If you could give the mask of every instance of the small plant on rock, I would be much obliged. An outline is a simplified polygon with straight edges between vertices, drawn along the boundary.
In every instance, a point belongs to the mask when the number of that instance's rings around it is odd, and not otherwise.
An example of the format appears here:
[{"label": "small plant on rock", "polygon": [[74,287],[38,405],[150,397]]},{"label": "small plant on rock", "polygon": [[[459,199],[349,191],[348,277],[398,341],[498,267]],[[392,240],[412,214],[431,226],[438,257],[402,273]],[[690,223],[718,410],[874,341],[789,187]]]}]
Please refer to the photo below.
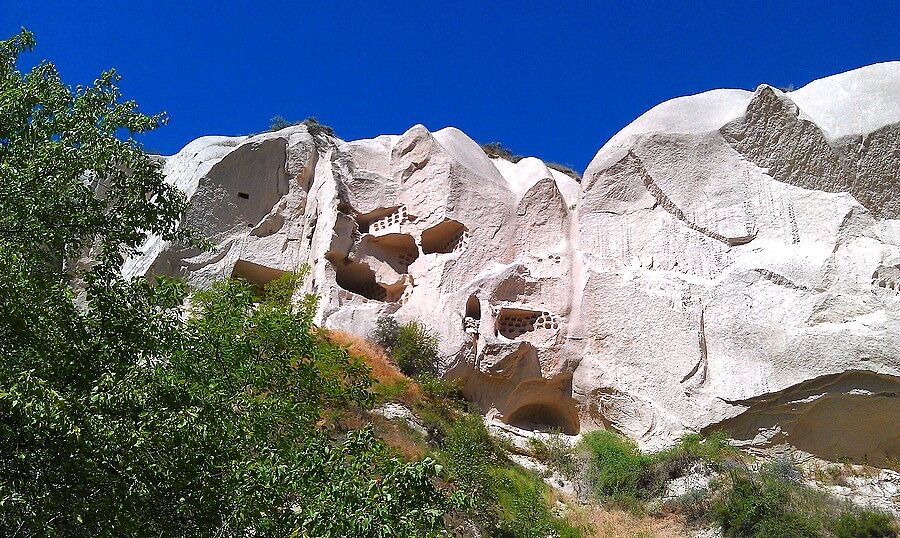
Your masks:
[{"label": "small plant on rock", "polygon": [[505,147],[499,142],[493,142],[489,143],[483,144],[480,146],[487,156],[491,158],[501,158],[514,163],[521,161],[524,157],[520,155],[515,155],[510,149]]}]

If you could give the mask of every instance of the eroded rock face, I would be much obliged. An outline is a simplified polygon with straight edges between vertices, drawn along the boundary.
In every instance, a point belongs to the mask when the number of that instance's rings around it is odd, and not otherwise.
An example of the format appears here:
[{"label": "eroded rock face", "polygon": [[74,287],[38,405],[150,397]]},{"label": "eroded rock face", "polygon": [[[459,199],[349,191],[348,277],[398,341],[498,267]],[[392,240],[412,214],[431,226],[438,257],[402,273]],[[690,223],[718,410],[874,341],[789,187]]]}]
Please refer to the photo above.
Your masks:
[{"label": "eroded rock face", "polygon": [[886,63],[830,77],[788,94],[764,85],[755,91],[719,90],[668,101],[645,113],[601,148],[579,182],[530,157],[515,163],[487,157],[477,144],[453,127],[431,132],[419,125],[401,135],[349,142],[310,135],[303,125],[250,137],[197,139],[165,162],[165,172],[194,202],[183,223],[207,234],[218,246],[207,254],[153,241],[144,256],[128,261],[125,274],[162,273],[181,275],[200,287],[222,276],[240,276],[260,284],[307,263],[312,269],[304,290],[320,294],[319,323],[364,335],[380,314],[421,320],[438,332],[447,376],[464,380],[466,393],[489,417],[525,429],[560,429],[568,433],[611,427],[654,449],[687,432],[729,427],[738,441],[760,448],[784,443],[825,458],[847,457],[878,464],[900,456],[900,181],[900,63]]}]

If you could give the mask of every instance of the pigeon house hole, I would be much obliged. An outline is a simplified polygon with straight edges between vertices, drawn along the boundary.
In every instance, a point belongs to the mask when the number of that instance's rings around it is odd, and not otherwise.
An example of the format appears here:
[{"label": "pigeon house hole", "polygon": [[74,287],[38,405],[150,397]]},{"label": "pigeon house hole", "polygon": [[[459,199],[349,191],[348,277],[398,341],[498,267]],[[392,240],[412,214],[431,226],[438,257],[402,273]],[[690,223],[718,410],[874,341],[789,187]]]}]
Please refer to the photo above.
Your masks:
[{"label": "pigeon house hole", "polygon": [[468,244],[469,233],[465,226],[457,221],[451,219],[447,219],[442,222],[422,232],[421,240],[422,250],[423,254],[442,253],[451,253],[462,249]]},{"label": "pigeon house hole", "polygon": [[542,312],[523,309],[509,308],[504,307],[500,310],[497,320],[497,329],[500,334],[507,338],[513,339],[539,328],[548,329],[558,329],[558,323],[549,312]]}]

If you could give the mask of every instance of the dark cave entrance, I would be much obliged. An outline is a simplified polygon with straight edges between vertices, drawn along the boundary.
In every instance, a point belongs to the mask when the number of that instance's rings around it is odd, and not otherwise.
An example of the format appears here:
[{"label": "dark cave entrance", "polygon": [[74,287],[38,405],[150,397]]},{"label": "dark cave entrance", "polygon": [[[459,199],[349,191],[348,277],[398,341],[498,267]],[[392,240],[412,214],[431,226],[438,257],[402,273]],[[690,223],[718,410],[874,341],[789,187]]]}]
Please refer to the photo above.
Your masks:
[{"label": "dark cave entrance", "polygon": [[578,433],[578,428],[574,421],[565,415],[567,414],[551,404],[543,403],[536,403],[523,406],[511,414],[506,422],[511,425],[525,430],[546,432],[559,431],[568,435],[574,435]]},{"label": "dark cave entrance", "polygon": [[467,235],[467,230],[465,226],[457,221],[451,219],[447,219],[442,222],[434,226],[423,231],[421,237],[422,254],[441,253],[451,253],[462,247]]}]

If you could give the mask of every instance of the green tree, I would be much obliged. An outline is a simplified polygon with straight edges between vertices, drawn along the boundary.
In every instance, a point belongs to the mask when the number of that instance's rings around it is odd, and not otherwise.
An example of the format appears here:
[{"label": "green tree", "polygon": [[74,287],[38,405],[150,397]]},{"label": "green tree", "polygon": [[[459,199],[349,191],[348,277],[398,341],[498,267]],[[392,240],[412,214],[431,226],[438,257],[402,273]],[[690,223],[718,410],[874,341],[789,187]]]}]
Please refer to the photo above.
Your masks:
[{"label": "green tree", "polygon": [[166,183],[157,163],[143,153],[135,137],[164,123],[163,116],[143,116],[134,102],[121,100],[114,71],[105,72],[92,86],[70,88],[62,82],[53,64],[45,61],[24,75],[15,69],[18,55],[33,48],[35,39],[25,30],[0,44],[0,282],[0,535],[132,536],[379,536],[434,535],[441,530],[445,499],[432,480],[441,470],[430,458],[409,464],[392,457],[369,429],[342,435],[316,426],[325,409],[371,404],[369,371],[345,351],[319,337],[312,323],[315,297],[290,302],[300,275],[289,275],[274,284],[261,299],[247,282],[227,281],[192,295],[183,283],[166,278],[125,280],[119,272],[125,258],[135,253],[152,233],[177,242],[193,240],[178,230],[178,219],[187,204],[181,192]]},{"label": "green tree", "polygon": [[437,336],[423,324],[416,321],[411,321],[399,327],[396,342],[390,351],[398,366],[403,373],[412,376],[435,376],[438,371],[438,364],[439,342]]}]

